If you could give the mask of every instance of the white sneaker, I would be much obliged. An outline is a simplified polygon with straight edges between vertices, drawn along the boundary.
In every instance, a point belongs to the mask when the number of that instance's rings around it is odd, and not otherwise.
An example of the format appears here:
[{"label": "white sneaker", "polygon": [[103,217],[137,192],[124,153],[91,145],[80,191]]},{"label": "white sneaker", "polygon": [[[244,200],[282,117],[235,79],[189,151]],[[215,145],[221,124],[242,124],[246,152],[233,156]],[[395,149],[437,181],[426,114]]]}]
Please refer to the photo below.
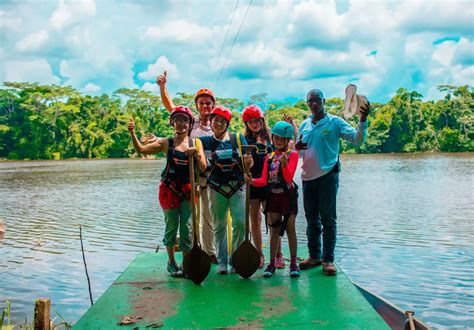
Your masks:
[{"label": "white sneaker", "polygon": [[217,274],[222,274],[220,275],[228,274],[228,271],[226,263],[225,265],[219,265],[217,269]]}]

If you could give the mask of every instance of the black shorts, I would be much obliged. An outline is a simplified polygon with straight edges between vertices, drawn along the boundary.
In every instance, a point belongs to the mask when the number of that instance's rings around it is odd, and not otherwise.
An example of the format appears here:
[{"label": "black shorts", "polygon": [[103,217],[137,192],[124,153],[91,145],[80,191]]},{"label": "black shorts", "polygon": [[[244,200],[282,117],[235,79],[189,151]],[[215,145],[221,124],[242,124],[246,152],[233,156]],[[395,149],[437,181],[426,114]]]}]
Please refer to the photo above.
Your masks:
[{"label": "black shorts", "polygon": [[262,202],[266,200],[269,194],[269,188],[267,187],[255,187],[251,186],[250,189],[250,199],[253,200],[258,200],[262,201]]}]

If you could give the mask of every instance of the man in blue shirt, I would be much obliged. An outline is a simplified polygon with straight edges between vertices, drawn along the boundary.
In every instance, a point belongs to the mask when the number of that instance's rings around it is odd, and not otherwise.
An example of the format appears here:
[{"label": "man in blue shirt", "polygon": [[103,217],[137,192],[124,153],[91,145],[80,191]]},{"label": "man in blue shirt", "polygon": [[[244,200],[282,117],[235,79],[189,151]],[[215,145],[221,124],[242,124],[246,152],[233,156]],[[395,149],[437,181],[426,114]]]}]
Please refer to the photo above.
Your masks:
[{"label": "man in blue shirt", "polygon": [[[297,150],[301,150],[303,163],[302,164],[303,200],[307,226],[306,234],[307,234],[309,257],[300,263],[300,269],[307,269],[322,265],[324,274],[329,275],[335,275],[337,271],[333,263],[337,229],[336,224],[336,199],[339,182],[339,144],[341,137],[355,145],[359,145],[364,142],[368,125],[367,120],[370,107],[370,103],[363,104],[360,109],[360,120],[356,130],[350,124],[340,117],[326,113],[324,108],[325,100],[322,92],[315,88],[307,93],[307,103],[312,115],[302,122],[299,131],[300,136],[295,146]],[[323,243],[321,248],[321,235]]]}]

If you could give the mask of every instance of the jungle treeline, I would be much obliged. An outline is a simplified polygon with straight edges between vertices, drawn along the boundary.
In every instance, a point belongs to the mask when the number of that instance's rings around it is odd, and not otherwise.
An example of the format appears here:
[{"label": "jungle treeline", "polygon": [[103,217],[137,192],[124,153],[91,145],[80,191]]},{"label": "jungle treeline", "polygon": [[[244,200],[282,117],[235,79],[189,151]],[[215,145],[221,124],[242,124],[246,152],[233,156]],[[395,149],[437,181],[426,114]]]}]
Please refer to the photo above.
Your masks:
[{"label": "jungle treeline", "polygon": [[[64,86],[6,82],[0,92],[0,159],[15,159],[122,158],[136,156],[127,129],[129,118],[134,118],[139,136],[150,132],[162,137],[173,135],[169,123],[169,114],[164,108],[159,96],[145,90],[121,88],[110,95],[92,96],[84,95],[72,87]],[[342,152],[349,153],[435,152],[473,152],[474,118],[474,89],[470,86],[460,86],[442,85],[437,88],[446,95],[439,101],[423,101],[420,93],[402,88],[386,103],[371,103],[371,112],[369,116],[369,128],[366,142],[360,148],[342,142]],[[289,104],[275,104],[267,101],[267,94],[252,95],[247,103],[235,98],[217,98],[217,104],[223,105],[235,112],[230,129],[234,132],[241,132],[244,126],[239,113],[248,103],[256,103],[264,108],[267,122],[270,127],[285,114],[292,116],[298,125],[310,114],[304,100]],[[339,98],[328,98],[326,102],[326,111],[342,116],[343,101]],[[178,93],[173,100],[176,105],[187,105],[196,112],[192,94]],[[349,121],[355,126],[359,118],[354,118]]]}]

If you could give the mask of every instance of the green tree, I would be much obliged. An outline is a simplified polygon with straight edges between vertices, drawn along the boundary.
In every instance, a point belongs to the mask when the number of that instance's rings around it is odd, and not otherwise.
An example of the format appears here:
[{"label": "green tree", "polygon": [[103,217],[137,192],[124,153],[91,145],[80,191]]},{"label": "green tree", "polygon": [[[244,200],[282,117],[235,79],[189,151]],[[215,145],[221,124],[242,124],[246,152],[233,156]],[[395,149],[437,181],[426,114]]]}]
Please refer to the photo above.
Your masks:
[{"label": "green tree", "polygon": [[[139,89],[119,89],[110,96],[106,94],[94,97],[82,94],[69,86],[44,85],[24,82],[4,82],[5,88],[0,90],[0,157],[12,159],[49,159],[59,155],[63,158],[89,158],[128,157],[136,153],[130,142],[127,126],[130,117],[134,118],[139,136],[150,132],[161,137],[172,136],[173,130],[169,123],[169,113],[164,108],[159,97]],[[386,104],[372,103],[367,140],[362,146],[356,147],[341,141],[341,152],[369,153],[376,152],[474,151],[474,89],[470,86],[441,85],[438,89],[446,94],[443,100],[423,102],[421,94],[401,88]],[[266,101],[266,92],[250,96],[251,103],[266,104],[265,117],[270,127],[283,118],[284,113],[291,116],[298,127],[310,113],[304,99],[293,103],[270,103]],[[234,132],[243,132],[244,126],[240,114],[245,103],[236,98],[218,98],[216,103],[232,109],[234,115],[229,129]],[[343,106],[343,99],[330,97],[326,102],[326,111],[341,117]],[[173,100],[175,104],[187,106],[196,111],[192,94],[178,93]],[[355,127],[359,119],[356,115],[348,121]]]}]

